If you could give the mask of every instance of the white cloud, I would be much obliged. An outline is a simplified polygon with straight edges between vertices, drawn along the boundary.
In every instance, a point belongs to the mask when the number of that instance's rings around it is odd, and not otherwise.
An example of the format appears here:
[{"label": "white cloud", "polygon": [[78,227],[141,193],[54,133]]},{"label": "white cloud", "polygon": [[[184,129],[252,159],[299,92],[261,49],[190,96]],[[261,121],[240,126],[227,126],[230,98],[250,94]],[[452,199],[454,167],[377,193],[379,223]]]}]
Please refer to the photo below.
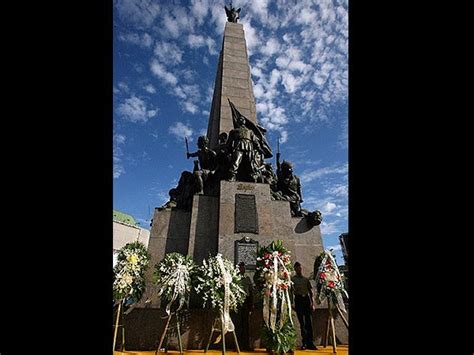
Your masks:
[{"label": "white cloud", "polygon": [[200,110],[196,103],[200,102],[201,95],[199,86],[195,84],[191,85],[186,84],[184,85],[176,86],[173,91],[174,94],[182,100],[178,101],[184,110],[184,111],[189,112],[195,114]]},{"label": "white cloud", "polygon": [[156,90],[153,85],[149,84],[145,86],[144,85],[144,90],[151,94],[157,93],[156,92]]},{"label": "white cloud", "polygon": [[163,25],[169,35],[174,38],[178,38],[180,33],[180,30],[178,22],[172,17],[169,15],[167,13],[164,17],[163,21]]},{"label": "white cloud", "polygon": [[167,71],[166,68],[155,59],[154,58],[151,62],[150,67],[153,74],[167,83],[172,85],[176,85],[177,83],[177,79],[175,75]]},{"label": "white cloud", "polygon": [[337,197],[347,199],[348,195],[348,187],[347,185],[343,185],[339,184],[337,185],[331,186],[328,188],[326,190],[327,193],[335,197]]},{"label": "white cloud", "polygon": [[260,0],[252,2],[251,6],[248,7],[248,10],[258,15],[259,18],[262,23],[266,23],[268,19],[268,4],[269,0]]},{"label": "white cloud", "polygon": [[218,54],[215,41],[210,37],[205,37],[200,35],[190,34],[189,34],[186,42],[190,48],[195,49],[195,48],[199,48],[205,46],[207,46],[210,55],[214,55]]},{"label": "white cloud", "polygon": [[334,203],[330,202],[325,202],[327,203],[323,206],[322,211],[324,213],[329,214],[338,206]]},{"label": "white cloud", "polygon": [[151,27],[155,19],[160,13],[160,5],[155,2],[151,0],[115,0],[114,4],[118,12],[119,17],[123,20],[130,22],[134,24],[140,28],[146,28]]},{"label": "white cloud", "polygon": [[133,122],[147,122],[149,118],[154,117],[158,111],[153,109],[148,110],[147,105],[145,101],[133,95],[129,98],[125,99],[125,101],[119,105],[117,111],[121,115],[123,119]]},{"label": "white cloud", "polygon": [[185,101],[184,103],[184,107],[185,111],[190,112],[192,114],[193,114],[197,113],[199,108],[191,101]]},{"label": "white cloud", "polygon": [[348,149],[348,121],[347,119],[342,122],[342,128],[341,132],[338,137],[338,146],[342,149]]},{"label": "white cloud", "polygon": [[182,85],[175,87],[174,91],[175,95],[181,99],[187,99],[194,98],[199,101],[200,95],[200,89],[198,85],[194,84],[195,85]]},{"label": "white cloud", "polygon": [[[337,226],[337,222],[329,222],[329,223],[323,220],[321,223],[321,233],[324,235],[332,234],[337,232],[339,230]],[[324,216],[323,214],[323,218],[324,220]]]},{"label": "white cloud", "polygon": [[193,133],[193,129],[189,126],[180,122],[178,122],[174,125],[169,127],[169,133],[174,135],[175,136],[177,140],[184,140],[185,137],[191,137]]},{"label": "white cloud", "polygon": [[119,82],[118,85],[117,85],[120,91],[125,93],[129,92],[129,88],[127,84],[123,82]]},{"label": "white cloud", "polygon": [[124,135],[120,134],[115,134],[113,137],[113,178],[115,179],[121,177],[119,176],[125,173],[125,169],[123,165],[122,160],[123,153],[121,147],[125,142],[126,138]]},{"label": "white cloud", "polygon": [[304,76],[296,77],[292,74],[286,71],[283,72],[282,73],[282,82],[285,88],[286,92],[290,93],[294,93],[302,84],[304,81]]},{"label": "white cloud", "polygon": [[276,53],[278,53],[280,49],[280,45],[276,38],[275,40],[273,37],[266,41],[266,42],[264,46],[260,47],[260,52],[265,55],[267,56],[271,56]]},{"label": "white cloud", "polygon": [[303,183],[307,183],[315,179],[320,178],[326,175],[333,174],[347,174],[348,170],[348,165],[347,163],[342,165],[337,166],[325,167],[321,168],[311,171],[305,171],[301,176],[301,182]]},{"label": "white cloud", "polygon": [[203,23],[207,16],[207,14],[209,10],[209,1],[207,0],[191,0],[191,13],[193,14],[197,21],[200,26]]},{"label": "white cloud", "polygon": [[211,11],[211,23],[215,23],[215,27],[214,27],[216,35],[222,35],[223,32],[225,27],[225,23],[227,22],[227,19],[224,12],[223,3],[219,2],[212,2],[214,3],[210,4],[209,10]]},{"label": "white cloud", "polygon": [[252,27],[250,19],[245,18],[242,22],[245,34],[245,38],[247,46],[248,51],[248,55],[251,56],[257,47],[261,45],[261,40],[255,28],[253,27]]},{"label": "white cloud", "polygon": [[151,37],[148,33],[143,33],[140,37],[140,34],[136,33],[130,33],[126,34],[122,34],[118,36],[118,39],[125,42],[137,45],[141,47],[147,48],[151,47],[153,41]]},{"label": "white cloud", "polygon": [[189,34],[187,38],[187,43],[190,47],[191,48],[197,48],[201,47],[205,45],[205,38],[202,36],[201,35]]},{"label": "white cloud", "polygon": [[169,65],[173,65],[178,64],[182,62],[182,58],[183,52],[176,44],[169,42],[160,42],[156,44],[154,51],[155,54],[162,63]]}]

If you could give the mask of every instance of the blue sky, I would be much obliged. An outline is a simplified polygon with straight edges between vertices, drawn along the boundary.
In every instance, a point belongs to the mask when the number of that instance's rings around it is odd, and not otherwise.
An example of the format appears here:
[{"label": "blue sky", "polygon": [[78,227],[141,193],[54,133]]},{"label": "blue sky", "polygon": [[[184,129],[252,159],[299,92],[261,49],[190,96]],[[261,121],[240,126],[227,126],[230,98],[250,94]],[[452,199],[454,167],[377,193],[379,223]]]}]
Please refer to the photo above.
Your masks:
[{"label": "blue sky", "polygon": [[[176,186],[181,171],[193,169],[192,159],[186,160],[184,136],[188,136],[191,151],[195,151],[198,136],[206,133],[219,52],[226,20],[224,1],[204,0],[176,1],[114,0],[114,59],[113,63],[114,91],[114,174],[114,209],[133,215],[142,226],[147,229],[154,209],[167,202],[169,189]],[[302,181],[303,208],[322,211],[324,220],[321,226],[324,245],[335,249],[338,263],[343,264],[338,237],[348,229],[348,1],[299,1],[237,0],[232,4],[241,10],[239,23],[243,24],[247,43],[259,123],[268,129],[267,138],[275,153],[277,137],[282,137],[280,147],[282,159],[293,161],[295,172]]]}]

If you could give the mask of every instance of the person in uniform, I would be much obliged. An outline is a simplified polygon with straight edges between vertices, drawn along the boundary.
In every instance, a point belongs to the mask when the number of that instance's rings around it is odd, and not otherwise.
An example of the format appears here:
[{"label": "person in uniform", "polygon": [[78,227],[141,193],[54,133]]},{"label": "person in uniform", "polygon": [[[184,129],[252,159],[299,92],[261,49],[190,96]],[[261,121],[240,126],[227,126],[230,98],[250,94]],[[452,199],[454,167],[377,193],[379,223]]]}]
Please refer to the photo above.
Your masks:
[{"label": "person in uniform", "polygon": [[242,287],[247,295],[245,300],[241,306],[237,310],[234,315],[236,333],[237,337],[241,350],[248,351],[252,350],[250,346],[249,339],[249,329],[250,325],[249,321],[249,317],[254,308],[253,287],[252,281],[248,275],[245,275],[246,268],[244,262],[239,262],[239,273],[242,279]]},{"label": "person in uniform", "polygon": [[296,275],[291,277],[293,284],[291,293],[294,301],[294,306],[300,326],[302,339],[302,350],[308,349],[313,350],[318,350],[313,341],[312,312],[316,309],[313,300],[312,287],[308,278],[302,275],[302,267],[300,263],[296,261],[294,268]]}]

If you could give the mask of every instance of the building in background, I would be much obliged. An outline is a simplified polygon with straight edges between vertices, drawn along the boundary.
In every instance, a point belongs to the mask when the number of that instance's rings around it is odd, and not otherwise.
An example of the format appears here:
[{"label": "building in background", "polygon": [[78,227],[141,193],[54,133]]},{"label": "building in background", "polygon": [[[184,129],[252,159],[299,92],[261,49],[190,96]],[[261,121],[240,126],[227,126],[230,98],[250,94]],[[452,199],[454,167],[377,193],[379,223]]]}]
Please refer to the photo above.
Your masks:
[{"label": "building in background", "polygon": [[150,234],[149,230],[140,227],[136,221],[132,216],[119,211],[113,210],[113,265],[115,266],[117,255],[119,250],[128,243],[138,241],[142,242],[147,248]]},{"label": "building in background", "polygon": [[348,263],[348,237],[349,233],[342,233],[339,237],[339,239],[341,247],[344,260],[346,266]]},{"label": "building in background", "polygon": [[345,289],[348,290],[349,283],[348,280],[349,276],[348,263],[348,237],[349,233],[342,233],[339,237],[340,244],[343,257],[345,264],[340,266],[339,265],[339,270],[342,276],[343,276],[344,284]]}]

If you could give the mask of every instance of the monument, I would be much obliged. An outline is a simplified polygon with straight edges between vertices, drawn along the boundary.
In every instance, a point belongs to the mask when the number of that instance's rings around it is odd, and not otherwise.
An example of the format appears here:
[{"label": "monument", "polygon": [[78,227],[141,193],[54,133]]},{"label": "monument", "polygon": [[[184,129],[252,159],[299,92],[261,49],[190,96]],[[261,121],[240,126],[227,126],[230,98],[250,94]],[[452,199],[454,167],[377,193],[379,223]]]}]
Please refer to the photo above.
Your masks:
[{"label": "monument", "polygon": [[[198,152],[188,153],[187,158],[197,157],[193,171],[183,171],[178,185],[170,190],[170,201],[163,206],[155,209],[149,239],[148,250],[151,255],[150,265],[154,265],[161,261],[167,253],[177,252],[191,256],[197,264],[209,256],[219,253],[237,264],[241,261],[245,262],[249,271],[255,269],[257,248],[277,240],[282,240],[286,248],[290,250],[293,262],[298,261],[308,273],[313,269],[314,260],[323,250],[320,228],[321,216],[319,211],[310,212],[301,208],[302,188],[298,177],[294,175],[292,163],[286,161],[280,162],[280,153],[276,153],[277,169],[276,175],[266,160],[274,156],[265,136],[266,130],[258,124],[245,36],[242,24],[237,23],[241,11],[237,9],[224,7],[228,18],[225,27],[217,70],[208,126],[207,135],[198,139]],[[146,292],[142,300],[127,317],[127,347],[139,350],[156,350],[157,339],[163,328],[162,311],[159,297],[153,290],[153,267],[149,267],[146,277]],[[191,306],[182,335],[184,349],[204,349],[215,316],[191,299]],[[259,338],[262,322],[261,310],[257,309],[251,316],[250,345],[256,348],[264,347]]]}]

